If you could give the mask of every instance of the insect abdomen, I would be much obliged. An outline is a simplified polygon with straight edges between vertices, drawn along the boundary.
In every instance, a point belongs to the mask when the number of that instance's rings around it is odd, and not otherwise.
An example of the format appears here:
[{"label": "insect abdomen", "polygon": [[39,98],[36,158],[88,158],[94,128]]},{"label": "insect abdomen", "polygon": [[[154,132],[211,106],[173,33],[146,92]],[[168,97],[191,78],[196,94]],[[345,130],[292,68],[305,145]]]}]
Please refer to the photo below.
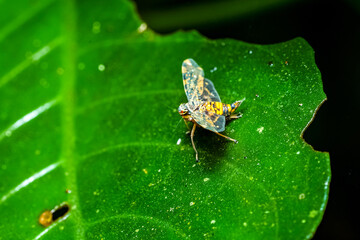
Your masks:
[{"label": "insect abdomen", "polygon": [[218,115],[223,115],[226,117],[227,117],[234,113],[236,109],[240,106],[241,102],[239,101],[237,101],[231,104],[227,104],[219,102],[207,102],[202,106],[205,106],[206,111],[212,112]]},{"label": "insect abdomen", "polygon": [[224,111],[223,106],[224,104],[220,102],[207,102],[206,101],[205,106],[206,111],[215,113],[215,114],[219,115],[223,115]]},{"label": "insect abdomen", "polygon": [[228,116],[232,115],[235,111],[240,105],[242,103],[239,101],[237,101],[231,104],[224,104],[223,108],[224,116],[228,117]]},{"label": "insect abdomen", "polygon": [[219,102],[206,102],[205,105],[206,111],[214,113],[218,115],[220,115],[229,116],[231,112],[231,106],[232,105]]}]

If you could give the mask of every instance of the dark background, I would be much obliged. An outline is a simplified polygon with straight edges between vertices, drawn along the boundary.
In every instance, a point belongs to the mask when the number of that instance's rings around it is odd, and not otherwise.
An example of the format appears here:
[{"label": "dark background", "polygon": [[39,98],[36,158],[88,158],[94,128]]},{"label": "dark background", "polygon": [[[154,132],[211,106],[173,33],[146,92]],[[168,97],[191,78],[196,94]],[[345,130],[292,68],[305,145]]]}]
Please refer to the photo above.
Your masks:
[{"label": "dark background", "polygon": [[330,152],[332,175],[328,205],[323,219],[313,239],[360,239],[360,230],[358,194],[360,188],[359,169],[359,163],[360,157],[355,152],[360,145],[359,137],[360,133],[359,121],[360,61],[360,0],[327,1],[323,0],[240,0],[236,1],[206,0],[136,0],[137,7],[141,17],[156,32],[165,34],[174,32],[179,29],[196,29],[202,34],[212,39],[223,38],[232,38],[251,43],[266,44],[278,43],[297,37],[302,37],[308,41],[315,51],[316,63],[322,74],[324,89],[328,99],[319,110],[314,121],[305,132],[304,139],[317,150]]}]

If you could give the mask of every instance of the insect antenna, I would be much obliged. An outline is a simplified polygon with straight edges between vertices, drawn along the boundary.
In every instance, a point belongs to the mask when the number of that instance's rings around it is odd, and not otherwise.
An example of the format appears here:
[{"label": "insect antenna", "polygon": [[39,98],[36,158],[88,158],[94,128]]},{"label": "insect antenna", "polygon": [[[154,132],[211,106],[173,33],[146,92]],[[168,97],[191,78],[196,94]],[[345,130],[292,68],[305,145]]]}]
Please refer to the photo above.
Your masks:
[{"label": "insect antenna", "polygon": [[[161,103],[162,106],[167,108],[173,111],[174,111],[174,108],[168,105],[163,104]],[[175,109],[176,111],[176,108]]]},{"label": "insect antenna", "polygon": [[184,119],[180,118],[173,131],[174,132],[175,132],[180,123],[180,122]]}]

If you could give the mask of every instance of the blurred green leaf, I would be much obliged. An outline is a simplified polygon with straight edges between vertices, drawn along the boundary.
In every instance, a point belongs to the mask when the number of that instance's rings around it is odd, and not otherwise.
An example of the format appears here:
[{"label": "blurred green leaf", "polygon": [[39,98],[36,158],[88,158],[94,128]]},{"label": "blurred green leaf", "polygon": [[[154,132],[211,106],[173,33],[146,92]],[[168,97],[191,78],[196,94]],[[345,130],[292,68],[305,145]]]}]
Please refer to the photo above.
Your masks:
[{"label": "blurred green leaf", "polygon": [[[265,11],[269,11],[283,7],[291,6],[305,1],[297,0],[227,0],[201,0],[191,1],[187,3],[179,4],[175,5],[175,7],[171,7],[171,4],[165,4],[170,1],[165,0],[161,0],[157,2],[142,0],[136,0],[141,5],[149,5],[149,8],[144,8],[141,14],[148,24],[159,31],[168,31],[173,29],[186,28],[197,26],[211,26],[220,22],[228,22],[230,25],[232,20],[256,15]],[[271,24],[271,20],[269,20],[269,24]],[[170,7],[165,7],[170,5]]]},{"label": "blurred green leaf", "polygon": [[[0,239],[181,239],[185,238],[246,239],[305,239],[311,237],[322,218],[327,199],[330,171],[328,154],[315,151],[300,137],[325,97],[319,72],[315,64],[313,50],[302,38],[275,45],[262,46],[226,39],[211,41],[194,32],[180,32],[167,36],[156,35],[139,20],[132,4],[126,1],[52,1],[23,1],[15,3],[10,1],[0,1],[0,65],[0,213]],[[195,140],[201,162],[197,165],[186,128],[177,112],[178,105],[187,100],[182,85],[180,66],[183,60],[192,57],[204,68],[206,77],[213,81],[223,101],[228,103],[247,97],[241,108],[244,117],[228,124],[225,134],[240,141],[235,145],[206,130],[197,130]],[[37,222],[41,213],[65,202],[71,207],[69,213],[45,229]]]}]

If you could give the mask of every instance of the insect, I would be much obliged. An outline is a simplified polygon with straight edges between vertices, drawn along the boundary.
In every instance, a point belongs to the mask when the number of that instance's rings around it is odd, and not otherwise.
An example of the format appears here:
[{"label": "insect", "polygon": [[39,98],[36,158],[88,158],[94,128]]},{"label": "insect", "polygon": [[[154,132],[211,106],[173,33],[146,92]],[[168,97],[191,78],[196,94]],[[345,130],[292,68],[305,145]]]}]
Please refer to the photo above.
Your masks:
[{"label": "insect", "polygon": [[40,216],[38,221],[42,226],[47,227],[59,219],[64,219],[68,216],[67,213],[69,212],[70,208],[68,204],[64,203],[59,206],[56,206],[54,209],[50,210],[45,210]]},{"label": "insect", "polygon": [[204,70],[192,59],[185,59],[182,64],[182,73],[184,88],[188,101],[188,103],[183,103],[179,106],[178,111],[183,118],[187,126],[187,122],[193,122],[193,126],[191,132],[191,140],[193,148],[196,154],[196,161],[199,162],[198,155],[193,139],[196,127],[200,126],[217,134],[233,142],[238,143],[237,140],[231,138],[220,133],[225,130],[225,124],[226,120],[236,119],[241,117],[241,114],[234,114],[235,111],[245,99],[240,100],[230,104],[222,103],[220,97],[213,84],[209,79],[204,78]]}]

